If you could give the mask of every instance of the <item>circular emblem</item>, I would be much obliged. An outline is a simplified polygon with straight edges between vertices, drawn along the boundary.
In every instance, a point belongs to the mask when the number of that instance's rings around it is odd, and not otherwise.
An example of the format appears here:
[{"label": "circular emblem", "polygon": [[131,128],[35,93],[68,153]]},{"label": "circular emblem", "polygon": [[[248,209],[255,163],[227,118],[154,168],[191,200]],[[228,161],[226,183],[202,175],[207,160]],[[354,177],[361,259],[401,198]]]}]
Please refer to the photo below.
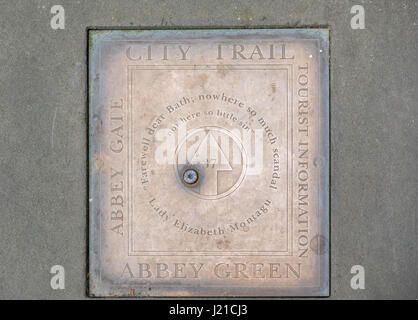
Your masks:
[{"label": "circular emblem", "polygon": [[212,126],[205,126],[190,131],[183,140],[179,142],[175,154],[175,164],[174,169],[176,177],[180,184],[185,190],[193,195],[202,199],[215,200],[228,196],[238,188],[245,176],[247,165],[247,156],[241,141],[230,131],[223,128]]}]

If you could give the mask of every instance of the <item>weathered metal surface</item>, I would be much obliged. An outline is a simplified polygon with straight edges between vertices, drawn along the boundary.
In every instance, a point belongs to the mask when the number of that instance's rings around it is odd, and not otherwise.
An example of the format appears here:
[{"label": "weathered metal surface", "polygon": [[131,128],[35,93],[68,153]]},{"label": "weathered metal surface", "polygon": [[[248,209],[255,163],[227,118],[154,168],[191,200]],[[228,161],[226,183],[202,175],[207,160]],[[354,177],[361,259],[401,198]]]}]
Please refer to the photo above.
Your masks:
[{"label": "weathered metal surface", "polygon": [[290,30],[274,30],[89,31],[90,181],[90,295],[99,296],[328,296],[329,273],[328,236],[328,67],[328,29]]}]

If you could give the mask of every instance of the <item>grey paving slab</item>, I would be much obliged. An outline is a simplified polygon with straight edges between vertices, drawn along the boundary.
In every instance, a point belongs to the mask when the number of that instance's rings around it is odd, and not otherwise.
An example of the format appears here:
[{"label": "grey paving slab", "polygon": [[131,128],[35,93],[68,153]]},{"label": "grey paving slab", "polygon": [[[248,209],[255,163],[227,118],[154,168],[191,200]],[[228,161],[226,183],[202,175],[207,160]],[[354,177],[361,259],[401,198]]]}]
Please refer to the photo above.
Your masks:
[{"label": "grey paving slab", "polygon": [[[115,27],[196,27],[201,26],[224,27],[273,27],[330,26],[331,30],[331,262],[331,299],[418,298],[417,239],[416,210],[418,183],[417,98],[417,1],[180,1],[60,1],[65,9],[66,24],[64,30],[53,30],[50,25],[52,1],[3,1],[0,5],[0,165],[0,299],[57,299],[86,298],[87,206],[87,185],[86,28],[90,26]],[[362,3],[366,12],[366,29],[353,31],[350,26],[350,7]],[[51,290],[49,269],[55,264],[64,265],[66,273],[65,290]],[[359,264],[365,267],[366,273],[366,290],[353,290],[350,286],[350,267]]]}]

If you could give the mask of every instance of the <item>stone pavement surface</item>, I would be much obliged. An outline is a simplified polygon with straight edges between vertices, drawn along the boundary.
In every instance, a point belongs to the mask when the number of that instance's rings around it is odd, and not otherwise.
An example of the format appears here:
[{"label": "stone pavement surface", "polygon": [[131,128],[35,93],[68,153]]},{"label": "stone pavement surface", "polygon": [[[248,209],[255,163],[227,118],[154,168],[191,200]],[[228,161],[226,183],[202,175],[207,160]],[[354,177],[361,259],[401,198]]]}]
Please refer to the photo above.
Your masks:
[{"label": "stone pavement surface", "polygon": [[[417,238],[418,142],[417,46],[418,2],[413,0],[303,1],[70,1],[20,1],[2,1],[0,5],[0,213],[0,299],[86,299],[87,229],[87,122],[86,87],[87,27],[244,27],[284,27],[329,26],[331,30],[331,99],[331,299],[418,298]],[[50,27],[51,7],[59,3],[65,8],[65,30],[55,30]],[[366,272],[365,290],[353,290],[350,285],[352,265],[362,265]],[[52,290],[50,268],[57,264],[65,267],[65,290]],[[352,30],[350,8],[358,3],[365,8],[365,29]]]}]

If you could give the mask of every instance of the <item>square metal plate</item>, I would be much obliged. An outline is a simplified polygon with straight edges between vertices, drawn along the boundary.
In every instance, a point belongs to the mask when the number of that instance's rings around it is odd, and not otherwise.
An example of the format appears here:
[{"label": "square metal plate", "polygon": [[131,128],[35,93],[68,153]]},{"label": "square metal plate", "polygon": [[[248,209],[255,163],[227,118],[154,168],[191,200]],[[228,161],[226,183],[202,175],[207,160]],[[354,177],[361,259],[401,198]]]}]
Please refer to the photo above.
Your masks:
[{"label": "square metal plate", "polygon": [[89,125],[90,225],[89,293],[93,296],[327,296],[329,291],[329,187],[329,31],[325,29],[257,29],[246,30],[89,30]]}]

